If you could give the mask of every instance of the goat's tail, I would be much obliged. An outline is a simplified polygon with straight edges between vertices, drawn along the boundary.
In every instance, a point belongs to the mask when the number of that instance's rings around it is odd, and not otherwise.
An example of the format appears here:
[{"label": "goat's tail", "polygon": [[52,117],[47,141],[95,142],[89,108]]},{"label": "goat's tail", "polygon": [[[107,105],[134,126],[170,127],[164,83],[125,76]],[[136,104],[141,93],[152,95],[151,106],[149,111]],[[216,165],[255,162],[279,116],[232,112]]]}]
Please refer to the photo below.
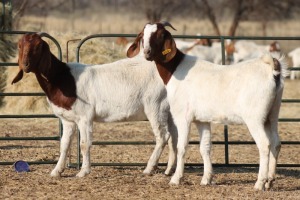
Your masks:
[{"label": "goat's tail", "polygon": [[283,81],[285,77],[286,77],[289,75],[288,64],[287,60],[284,55],[278,53],[274,53],[270,54],[269,53],[262,56],[262,60],[266,63],[272,66],[274,79],[279,82]]}]

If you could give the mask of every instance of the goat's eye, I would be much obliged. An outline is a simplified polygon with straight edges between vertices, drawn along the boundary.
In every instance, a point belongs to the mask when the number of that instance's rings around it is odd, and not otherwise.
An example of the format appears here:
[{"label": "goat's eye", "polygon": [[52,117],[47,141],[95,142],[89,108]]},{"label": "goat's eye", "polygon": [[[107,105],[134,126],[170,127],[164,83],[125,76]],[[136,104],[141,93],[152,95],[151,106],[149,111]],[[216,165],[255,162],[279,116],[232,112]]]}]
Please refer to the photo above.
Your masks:
[{"label": "goat's eye", "polygon": [[163,32],[161,35],[160,33],[160,39],[164,39],[165,35]]}]

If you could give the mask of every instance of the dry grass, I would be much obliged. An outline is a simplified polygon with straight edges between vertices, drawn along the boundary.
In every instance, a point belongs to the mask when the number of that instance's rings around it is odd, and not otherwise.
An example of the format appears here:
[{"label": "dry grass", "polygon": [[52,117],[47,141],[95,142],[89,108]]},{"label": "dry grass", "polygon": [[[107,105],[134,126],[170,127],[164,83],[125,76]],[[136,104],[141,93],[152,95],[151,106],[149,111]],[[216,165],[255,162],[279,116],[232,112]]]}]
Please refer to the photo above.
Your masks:
[{"label": "dry grass", "polygon": [[[2,199],[18,199],[26,197],[30,199],[135,199],[278,199],[298,199],[300,194],[300,169],[283,168],[278,170],[276,182],[272,191],[264,192],[255,192],[253,188],[257,175],[258,168],[215,168],[215,178],[216,185],[204,187],[200,186],[203,170],[202,168],[186,168],[181,186],[172,187],[168,185],[170,178],[163,175],[164,167],[160,167],[153,176],[143,176],[141,167],[93,167],[91,175],[80,179],[74,177],[78,170],[74,169],[67,169],[61,179],[51,178],[49,174],[54,165],[32,165],[30,173],[15,173],[11,166],[0,166],[0,191]],[[93,33],[138,33],[145,22],[141,16],[117,15],[102,14],[98,16],[94,14],[84,15],[78,17],[71,15],[67,18],[50,16],[46,19],[29,16],[24,17],[21,29],[48,32],[57,39],[62,46],[63,54],[63,61],[66,61],[66,42],[71,39],[82,38]],[[59,155],[59,141],[1,141],[0,146],[0,161],[14,161],[22,159],[28,161],[38,161],[57,160]],[[130,122],[126,123],[97,123],[94,127],[94,141],[153,141],[154,139],[151,128],[148,122]],[[58,136],[58,119],[1,119],[0,137],[27,137]],[[92,146],[92,162],[138,162],[145,163],[153,149],[153,145],[141,146]],[[86,63],[104,63],[111,62],[125,56],[124,51],[113,44],[114,39],[93,39],[82,46],[80,61]],[[50,113],[45,97],[4,97],[5,106],[0,107],[0,114],[6,113],[13,114]],[[5,92],[37,92],[41,90],[36,82],[33,74],[26,74],[21,82],[13,86],[9,84],[19,69],[10,66],[2,76]],[[212,35],[212,29],[207,20],[187,19],[174,18],[171,23],[178,29],[178,34],[195,34],[200,32],[204,35]],[[255,145],[230,146],[230,163],[258,163],[258,152]],[[297,20],[287,22],[271,22],[268,28],[268,34],[276,36],[296,36],[299,32],[299,24]],[[285,140],[300,141],[300,123],[280,123],[279,127],[281,139]],[[279,163],[299,163],[300,157],[298,146],[284,145],[279,158]],[[229,141],[240,141],[252,140],[245,126],[229,126]],[[300,98],[300,81],[293,81],[287,80],[283,98]],[[259,23],[243,22],[237,34],[241,35],[261,35]],[[300,109],[299,104],[283,104],[280,115],[282,117],[299,117]],[[197,144],[189,147],[187,154],[187,162],[197,163],[201,162]],[[214,145],[212,152],[213,163],[224,163],[224,150],[223,146]],[[213,141],[223,141],[223,126],[213,125]],[[75,61],[75,51],[77,42],[72,42],[70,46],[69,61]],[[299,46],[299,42],[288,42],[283,44],[286,50]],[[191,140],[198,140],[197,130],[192,125],[191,134]],[[76,162],[76,148],[73,146],[71,153],[71,161]],[[56,46],[49,41],[51,49],[57,56]],[[167,162],[167,154],[165,150],[160,161]],[[228,24],[224,23],[221,25],[222,31],[228,29]],[[76,147],[76,138],[72,144]],[[16,62],[17,56],[11,60]],[[44,26],[41,22],[46,22]]]},{"label": "dry grass", "polygon": [[[278,169],[276,182],[272,191],[256,192],[253,188],[258,172],[258,168],[215,168],[214,185],[205,187],[199,185],[203,172],[203,168],[187,167],[181,185],[172,187],[168,185],[170,178],[163,175],[165,167],[161,167],[151,176],[146,176],[142,174],[143,167],[92,167],[92,172],[89,176],[80,179],[75,177],[78,169],[66,169],[62,178],[52,178],[48,175],[55,165],[30,165],[31,173],[16,173],[11,166],[0,166],[0,172],[1,176],[0,187],[2,198],[17,199],[22,197],[48,199],[69,199],[73,198],[92,199],[171,199],[239,199],[243,198],[252,199],[297,199],[300,194],[300,171],[296,168],[282,168]],[[57,160],[59,155],[59,141],[2,141],[0,147],[0,153],[2,161],[14,161],[22,159],[28,161],[40,161]],[[114,141],[118,140],[127,141],[150,141],[154,140],[149,122],[128,122],[124,123],[96,123],[94,129],[94,141]],[[114,146],[92,146],[92,162],[126,163],[147,162],[154,145],[140,146]],[[0,129],[0,138],[5,134],[10,137],[25,136],[58,136],[57,120],[35,119],[20,120],[15,118],[9,120],[3,120]],[[230,163],[258,163],[258,152],[255,144],[246,146],[230,146]],[[283,145],[279,159],[279,163],[299,163],[300,155],[296,153],[300,148],[294,146]],[[300,124],[281,123],[280,128],[281,137],[288,140],[300,140],[300,134],[288,134],[300,130]],[[249,133],[244,126],[229,126],[230,140],[251,140]],[[199,153],[199,145],[190,145],[187,154],[187,162],[202,163]],[[224,163],[224,146],[214,145],[212,151],[212,157],[213,163]],[[223,141],[223,126],[213,126],[213,141]],[[72,162],[76,162],[76,139],[72,147]],[[196,128],[192,125],[191,140],[198,140]],[[165,149],[160,162],[167,162],[167,150]]]}]

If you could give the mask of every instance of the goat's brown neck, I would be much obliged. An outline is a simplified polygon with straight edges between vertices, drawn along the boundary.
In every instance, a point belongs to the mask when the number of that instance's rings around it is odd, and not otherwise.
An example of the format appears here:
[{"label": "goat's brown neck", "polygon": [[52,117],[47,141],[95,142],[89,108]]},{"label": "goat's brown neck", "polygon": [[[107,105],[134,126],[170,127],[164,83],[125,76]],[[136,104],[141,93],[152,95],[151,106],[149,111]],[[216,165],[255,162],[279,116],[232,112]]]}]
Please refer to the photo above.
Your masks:
[{"label": "goat's brown neck", "polygon": [[165,63],[155,60],[156,66],[159,73],[165,85],[167,85],[167,84],[180,63],[183,59],[185,55],[180,51],[177,49],[175,56],[169,61]]},{"label": "goat's brown neck", "polygon": [[[77,97],[76,92],[76,85],[75,80],[70,71],[70,69],[65,63],[58,60],[55,56],[51,54],[51,66],[48,72],[36,72],[35,74],[38,81],[41,87],[44,91],[51,102],[57,106],[70,110]],[[42,67],[44,66],[39,66]]]}]

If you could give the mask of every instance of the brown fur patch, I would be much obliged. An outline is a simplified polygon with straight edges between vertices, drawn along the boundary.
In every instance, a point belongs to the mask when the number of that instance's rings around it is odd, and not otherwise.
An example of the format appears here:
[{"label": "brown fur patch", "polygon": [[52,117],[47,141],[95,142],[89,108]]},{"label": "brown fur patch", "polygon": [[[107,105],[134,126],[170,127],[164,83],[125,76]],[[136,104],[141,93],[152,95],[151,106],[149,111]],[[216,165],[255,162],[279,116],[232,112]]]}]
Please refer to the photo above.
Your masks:
[{"label": "brown fur patch", "polygon": [[177,51],[174,57],[170,61],[166,63],[162,63],[158,61],[155,61],[156,63],[157,68],[160,75],[165,85],[167,85],[167,84],[172,76],[172,75],[177,68],[177,67],[180,63],[184,57],[184,54],[178,50]]},{"label": "brown fur patch", "polygon": [[276,81],[276,85],[277,87],[280,83],[280,78],[281,66],[279,61],[275,58],[273,58],[274,66],[274,70],[280,73],[278,75],[274,75],[275,83]]},{"label": "brown fur patch", "polygon": [[44,41],[41,38],[38,34],[25,34],[19,41],[19,65],[20,71],[16,77],[13,81],[14,84],[19,81],[23,77],[19,74],[23,71],[27,73],[31,72],[35,74],[38,81],[41,87],[46,94],[48,98],[51,102],[57,106],[70,110],[77,97],[76,90],[76,85],[75,80],[70,71],[70,69],[67,64],[60,61],[50,52],[49,45]]}]

